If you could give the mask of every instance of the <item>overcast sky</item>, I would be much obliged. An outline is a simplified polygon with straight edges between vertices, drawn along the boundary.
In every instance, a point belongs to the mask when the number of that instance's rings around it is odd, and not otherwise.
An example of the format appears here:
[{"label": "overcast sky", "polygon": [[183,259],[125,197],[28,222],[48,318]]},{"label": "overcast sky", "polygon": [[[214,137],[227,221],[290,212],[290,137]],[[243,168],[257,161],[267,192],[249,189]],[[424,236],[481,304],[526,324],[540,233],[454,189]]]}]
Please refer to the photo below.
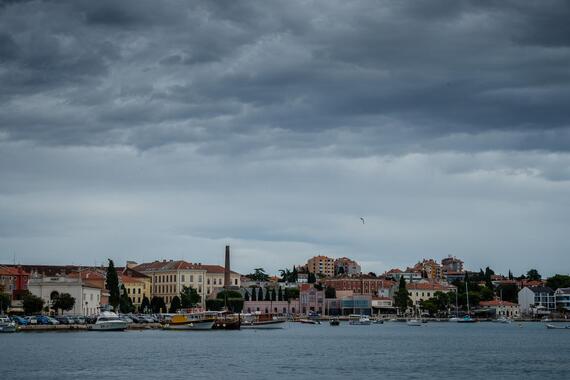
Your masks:
[{"label": "overcast sky", "polygon": [[194,262],[223,263],[224,246],[231,243],[234,269],[246,273],[258,266],[271,272],[305,262],[311,255],[348,256],[359,261],[367,272],[412,265],[422,258],[460,256],[473,271],[489,265],[498,272],[519,274],[535,267],[543,274],[570,273],[570,1],[558,1],[342,1],[146,1],[0,1],[0,262],[56,264],[101,264],[108,256],[121,266],[125,260],[183,259]]}]

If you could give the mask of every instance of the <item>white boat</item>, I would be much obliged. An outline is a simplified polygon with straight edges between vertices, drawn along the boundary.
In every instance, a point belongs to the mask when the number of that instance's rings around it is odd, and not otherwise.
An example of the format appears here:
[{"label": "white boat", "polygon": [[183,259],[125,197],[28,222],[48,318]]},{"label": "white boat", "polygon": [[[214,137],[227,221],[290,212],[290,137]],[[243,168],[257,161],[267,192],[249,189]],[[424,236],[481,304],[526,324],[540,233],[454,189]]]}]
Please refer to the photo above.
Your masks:
[{"label": "white boat", "polygon": [[499,318],[495,321],[498,323],[508,324],[512,323],[512,320],[509,319],[503,316]]},{"label": "white boat", "polygon": [[570,325],[562,326],[564,325],[558,325],[546,324],[546,328],[549,329],[569,329],[570,331]]},{"label": "white boat", "polygon": [[301,323],[306,324],[320,325],[320,321],[311,319],[303,318],[305,319],[301,319],[297,320]]},{"label": "white boat", "polygon": [[449,322],[456,322],[460,321],[461,318],[457,317],[451,317],[450,319],[449,317]]},{"label": "white boat", "polygon": [[107,311],[103,311],[98,317],[95,323],[90,326],[90,330],[97,331],[123,331],[128,328],[128,323],[120,318],[116,313]]},{"label": "white boat", "polygon": [[349,324],[352,325],[371,325],[372,322],[368,316],[364,315],[352,314],[353,315],[349,315]]},{"label": "white boat", "polygon": [[410,326],[420,326],[422,325],[422,321],[417,319],[411,319],[407,321],[407,325]]},{"label": "white boat", "polygon": [[0,333],[12,333],[17,331],[17,326],[15,322],[11,321],[8,317],[0,316]]},{"label": "white boat", "polygon": [[269,314],[246,314],[242,315],[243,319],[241,325],[241,329],[283,329],[286,325],[286,319],[273,316]]}]

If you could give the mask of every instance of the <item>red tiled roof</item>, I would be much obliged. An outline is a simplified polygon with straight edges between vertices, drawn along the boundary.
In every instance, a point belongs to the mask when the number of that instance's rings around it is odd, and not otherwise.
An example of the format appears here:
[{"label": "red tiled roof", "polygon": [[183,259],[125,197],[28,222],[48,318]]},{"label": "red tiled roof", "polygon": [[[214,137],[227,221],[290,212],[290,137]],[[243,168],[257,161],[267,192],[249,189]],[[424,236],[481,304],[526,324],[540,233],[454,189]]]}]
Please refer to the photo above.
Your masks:
[{"label": "red tiled roof", "polygon": [[30,275],[22,269],[18,269],[13,267],[1,266],[0,267],[0,275],[9,276],[28,275]]},{"label": "red tiled roof", "polygon": [[450,290],[455,289],[455,286],[451,285],[445,285],[438,283],[423,282],[420,282],[416,283],[410,283],[405,286],[409,290]]}]

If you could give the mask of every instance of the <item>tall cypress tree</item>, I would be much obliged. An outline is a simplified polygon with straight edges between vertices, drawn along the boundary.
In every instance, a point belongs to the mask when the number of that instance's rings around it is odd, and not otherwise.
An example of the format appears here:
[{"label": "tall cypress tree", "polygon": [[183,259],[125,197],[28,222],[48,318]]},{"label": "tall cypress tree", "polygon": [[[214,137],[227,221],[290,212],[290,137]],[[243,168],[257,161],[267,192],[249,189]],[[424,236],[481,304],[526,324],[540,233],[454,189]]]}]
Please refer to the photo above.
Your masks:
[{"label": "tall cypress tree", "polygon": [[283,301],[283,292],[281,287],[279,287],[277,295],[277,300],[279,301]]},{"label": "tall cypress tree", "polygon": [[274,287],[271,291],[271,301],[276,301],[277,299],[276,295],[276,291]]},{"label": "tall cypress tree", "polygon": [[109,292],[109,303],[115,310],[119,306],[120,302],[120,296],[118,275],[114,266],[113,260],[108,259],[109,263],[107,270],[106,277],[106,288]]},{"label": "tall cypress tree", "polygon": [[263,289],[261,286],[258,291],[258,300],[261,301],[263,300]]},{"label": "tall cypress tree", "polygon": [[404,314],[409,306],[410,297],[408,291],[406,287],[406,282],[403,276],[401,275],[398,289],[396,292],[394,299],[395,306],[399,309],[402,314]]},{"label": "tall cypress tree", "polygon": [[252,287],[251,290],[251,300],[253,301],[257,301],[257,296],[256,291],[254,287]]},{"label": "tall cypress tree", "polygon": [[248,292],[246,288],[244,291],[244,301],[250,301],[250,297]]}]

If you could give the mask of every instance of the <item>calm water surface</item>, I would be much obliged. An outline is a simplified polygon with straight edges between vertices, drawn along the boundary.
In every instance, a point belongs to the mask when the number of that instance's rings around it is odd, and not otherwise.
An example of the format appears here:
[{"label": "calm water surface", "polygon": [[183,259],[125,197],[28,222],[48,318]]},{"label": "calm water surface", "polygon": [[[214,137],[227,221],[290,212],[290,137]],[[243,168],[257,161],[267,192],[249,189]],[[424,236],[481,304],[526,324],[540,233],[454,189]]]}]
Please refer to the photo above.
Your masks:
[{"label": "calm water surface", "polygon": [[542,324],[532,323],[507,325],[490,323],[469,324],[431,323],[417,328],[394,322],[382,325],[362,326],[342,325],[338,327],[291,324],[284,330],[259,330],[188,332],[159,331],[36,333],[0,334],[0,379],[122,379],[193,378],[232,379],[285,377],[293,379],[391,378],[419,379],[424,378],[454,379],[463,378],[508,379],[570,379],[570,330],[547,330]]}]

